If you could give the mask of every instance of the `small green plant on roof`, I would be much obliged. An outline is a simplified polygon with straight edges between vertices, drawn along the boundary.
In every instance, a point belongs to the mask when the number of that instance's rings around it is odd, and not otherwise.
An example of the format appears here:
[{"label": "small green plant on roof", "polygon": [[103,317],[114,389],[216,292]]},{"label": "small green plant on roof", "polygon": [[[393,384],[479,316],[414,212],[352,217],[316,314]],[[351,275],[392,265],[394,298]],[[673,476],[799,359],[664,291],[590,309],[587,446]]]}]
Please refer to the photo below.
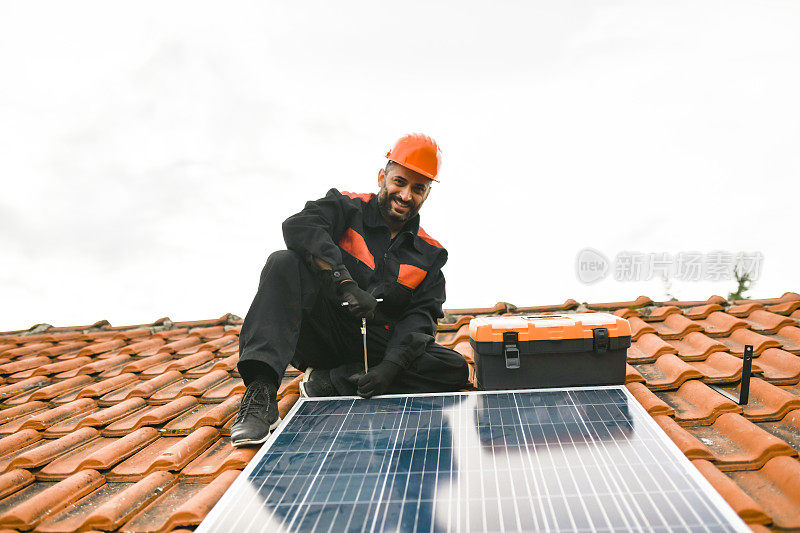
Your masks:
[{"label": "small green plant on roof", "polygon": [[737,287],[735,291],[728,294],[727,299],[729,301],[748,299],[751,297],[743,294],[751,289],[753,282],[750,276],[750,273],[737,266],[734,270],[734,275],[737,283]]}]

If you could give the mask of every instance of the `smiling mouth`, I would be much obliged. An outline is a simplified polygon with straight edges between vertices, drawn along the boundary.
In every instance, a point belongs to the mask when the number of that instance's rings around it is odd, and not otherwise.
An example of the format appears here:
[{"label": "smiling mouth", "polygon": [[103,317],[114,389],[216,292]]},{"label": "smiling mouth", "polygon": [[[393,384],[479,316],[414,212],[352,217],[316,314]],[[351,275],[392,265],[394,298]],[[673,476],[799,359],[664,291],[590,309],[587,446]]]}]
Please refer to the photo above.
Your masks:
[{"label": "smiling mouth", "polygon": [[407,204],[402,203],[395,199],[393,199],[393,202],[395,210],[404,212],[409,210],[410,206]]}]

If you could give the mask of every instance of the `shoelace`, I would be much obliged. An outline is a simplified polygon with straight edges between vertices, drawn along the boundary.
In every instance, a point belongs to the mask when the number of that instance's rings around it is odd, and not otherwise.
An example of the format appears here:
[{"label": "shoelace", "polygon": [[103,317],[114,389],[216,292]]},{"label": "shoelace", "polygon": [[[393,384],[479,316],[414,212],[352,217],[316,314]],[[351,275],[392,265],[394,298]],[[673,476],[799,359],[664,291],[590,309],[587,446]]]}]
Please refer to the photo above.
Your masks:
[{"label": "shoelace", "polygon": [[255,382],[248,387],[242,400],[237,418],[237,421],[242,419],[249,414],[252,414],[263,418],[266,413],[264,412],[268,406],[269,401],[267,387],[261,383]]}]

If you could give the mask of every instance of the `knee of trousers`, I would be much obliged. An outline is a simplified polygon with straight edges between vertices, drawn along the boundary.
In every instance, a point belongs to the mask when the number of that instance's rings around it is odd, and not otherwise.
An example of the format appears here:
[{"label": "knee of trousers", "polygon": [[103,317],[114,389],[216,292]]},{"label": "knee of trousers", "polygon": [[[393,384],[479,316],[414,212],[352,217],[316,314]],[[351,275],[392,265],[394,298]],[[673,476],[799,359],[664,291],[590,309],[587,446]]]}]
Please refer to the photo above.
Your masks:
[{"label": "knee of trousers", "polygon": [[271,253],[268,258],[265,266],[276,266],[282,268],[295,268],[302,263],[302,259],[299,254],[291,250],[278,250]]},{"label": "knee of trousers", "polygon": [[270,254],[264,267],[261,272],[261,281],[263,282],[268,278],[277,274],[280,277],[284,277],[290,273],[297,273],[302,269],[306,268],[299,254],[290,250],[279,250]]}]

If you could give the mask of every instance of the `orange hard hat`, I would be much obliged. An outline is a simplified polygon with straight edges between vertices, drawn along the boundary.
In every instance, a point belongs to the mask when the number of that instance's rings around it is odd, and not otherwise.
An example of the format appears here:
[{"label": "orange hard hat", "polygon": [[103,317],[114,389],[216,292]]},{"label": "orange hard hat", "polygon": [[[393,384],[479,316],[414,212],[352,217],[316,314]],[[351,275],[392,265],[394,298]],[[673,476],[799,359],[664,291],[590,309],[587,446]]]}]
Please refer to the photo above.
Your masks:
[{"label": "orange hard hat", "polygon": [[441,166],[442,153],[435,141],[431,138],[422,134],[408,134],[398,140],[390,151],[386,155],[387,159],[438,182],[436,178]]}]

